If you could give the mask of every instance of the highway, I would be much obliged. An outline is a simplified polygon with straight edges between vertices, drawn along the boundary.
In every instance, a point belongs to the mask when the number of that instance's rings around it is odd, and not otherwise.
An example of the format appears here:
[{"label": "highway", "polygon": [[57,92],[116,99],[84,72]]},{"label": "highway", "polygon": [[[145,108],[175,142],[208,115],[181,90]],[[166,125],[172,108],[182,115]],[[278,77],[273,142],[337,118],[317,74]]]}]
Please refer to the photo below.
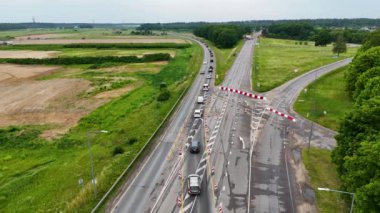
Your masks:
[{"label": "highway", "polygon": [[[173,168],[178,168],[178,157],[181,154],[178,150],[184,149],[184,140],[187,140],[187,134],[184,130],[189,128],[189,124],[191,124],[193,111],[197,106],[196,102],[197,96],[201,94],[202,86],[206,81],[206,75],[198,75],[194,81],[192,86],[184,97],[179,106],[168,122],[168,124],[161,136],[157,137],[157,144],[150,156],[147,157],[136,173],[123,186],[120,194],[112,202],[108,204],[107,212],[148,212],[153,211],[157,200],[165,186],[165,181],[173,177]],[[200,71],[208,69],[210,62],[210,54],[206,46],[202,43],[198,42],[202,47],[204,51],[204,59],[207,63],[203,64]],[[172,203],[175,204],[175,198]]]},{"label": "highway", "polygon": [[[292,109],[293,102],[301,91],[310,83],[320,76],[349,63],[351,58],[316,69],[296,78],[273,90],[262,95],[268,99],[264,100],[250,98],[242,95],[220,90],[212,85],[216,77],[213,71],[211,80],[204,78],[208,74],[207,68],[215,63],[210,63],[210,53],[208,49],[203,43],[199,43],[204,50],[205,63],[200,70],[206,70],[206,74],[197,76],[194,83],[169,122],[162,136],[158,137],[157,145],[150,156],[146,159],[135,175],[125,184],[118,197],[109,205],[108,212],[304,212],[298,207],[303,205],[304,199],[304,188],[297,183],[296,172],[291,164],[294,157],[291,145],[297,142],[294,138],[306,139],[310,123],[295,115]],[[233,65],[227,74],[222,86],[238,89],[250,92],[251,88],[251,68],[255,44],[259,34],[254,34],[253,39],[245,42]],[[187,193],[186,178],[189,174],[199,174],[202,180],[201,194],[197,196],[191,196]],[[270,106],[286,114],[291,114],[297,118],[297,122],[292,122],[265,109]],[[197,154],[190,153],[188,145],[191,138],[201,141],[201,152]],[[315,136],[329,139],[333,137],[323,129],[316,126],[314,132]],[[192,115],[195,108],[201,108],[204,112],[203,119],[195,121]],[[203,95],[206,100],[205,104],[196,104],[197,95]],[[210,84],[210,91],[202,91],[202,85],[206,82]]]}]

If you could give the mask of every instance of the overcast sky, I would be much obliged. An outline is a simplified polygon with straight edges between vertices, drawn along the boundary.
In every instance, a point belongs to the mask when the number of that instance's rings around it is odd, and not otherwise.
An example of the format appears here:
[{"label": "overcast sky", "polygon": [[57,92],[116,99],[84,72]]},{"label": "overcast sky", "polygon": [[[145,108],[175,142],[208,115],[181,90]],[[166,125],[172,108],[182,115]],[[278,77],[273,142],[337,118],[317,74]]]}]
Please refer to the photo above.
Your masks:
[{"label": "overcast sky", "polygon": [[133,23],[160,22],[175,22],[182,21],[186,22],[201,21],[210,21],[214,22],[248,20],[277,19],[331,18],[380,18],[380,0],[0,0],[0,22],[30,22],[34,16],[37,22],[73,22],[118,23],[122,22]]}]

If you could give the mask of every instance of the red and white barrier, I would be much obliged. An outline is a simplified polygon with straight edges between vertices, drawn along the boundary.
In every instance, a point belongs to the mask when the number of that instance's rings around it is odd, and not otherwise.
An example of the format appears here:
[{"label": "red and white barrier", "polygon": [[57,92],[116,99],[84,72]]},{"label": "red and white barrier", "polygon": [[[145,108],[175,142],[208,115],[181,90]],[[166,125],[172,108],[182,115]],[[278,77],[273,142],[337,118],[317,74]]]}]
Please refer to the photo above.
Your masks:
[{"label": "red and white barrier", "polygon": [[294,117],[287,115],[272,108],[269,107],[265,108],[271,112],[274,112],[276,114],[286,118],[291,121],[296,122],[296,119]]},{"label": "red and white barrier", "polygon": [[230,88],[221,86],[220,89],[224,91],[227,91],[237,93],[251,98],[263,100],[266,100],[266,98],[262,96],[257,95],[250,93],[240,90]]}]

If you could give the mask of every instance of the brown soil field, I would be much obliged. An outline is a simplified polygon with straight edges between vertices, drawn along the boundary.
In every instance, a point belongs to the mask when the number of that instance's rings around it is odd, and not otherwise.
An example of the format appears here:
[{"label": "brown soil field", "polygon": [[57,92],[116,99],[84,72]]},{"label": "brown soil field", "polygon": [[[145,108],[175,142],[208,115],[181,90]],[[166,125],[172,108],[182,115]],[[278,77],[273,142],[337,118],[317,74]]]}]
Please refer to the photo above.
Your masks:
[{"label": "brown soil field", "polygon": [[19,50],[15,51],[7,50],[0,50],[0,58],[39,58],[37,59],[45,58],[49,58],[54,57],[60,52],[58,51],[37,51]]},{"label": "brown soil field", "polygon": [[167,38],[126,38],[124,39],[52,39],[30,40],[15,40],[14,43],[15,45],[20,44],[61,44],[82,43],[186,43],[186,41],[181,39]]},{"label": "brown soil field", "polygon": [[25,66],[21,65],[5,64],[0,64],[0,83],[6,82],[23,80],[28,79],[34,78],[46,75],[50,73],[59,69],[61,69],[59,67],[49,66]]},{"label": "brown soil field", "polygon": [[120,89],[104,92],[99,94],[94,97],[84,99],[79,96],[90,89],[90,81],[79,79],[67,79],[35,80],[36,77],[46,75],[61,68],[57,67],[35,66],[24,66],[8,64],[0,64],[0,127],[5,127],[11,125],[49,125],[50,129],[44,132],[41,136],[47,139],[58,137],[68,131],[71,127],[75,126],[80,119],[95,109],[111,100],[124,94],[132,90],[136,86],[132,85]]}]

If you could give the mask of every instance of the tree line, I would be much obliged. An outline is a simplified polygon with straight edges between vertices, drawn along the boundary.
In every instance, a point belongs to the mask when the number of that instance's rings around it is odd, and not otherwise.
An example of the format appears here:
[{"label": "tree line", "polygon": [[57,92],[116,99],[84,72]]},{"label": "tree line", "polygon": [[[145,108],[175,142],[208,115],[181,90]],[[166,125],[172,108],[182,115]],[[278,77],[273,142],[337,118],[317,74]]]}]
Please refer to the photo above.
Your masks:
[{"label": "tree line", "polygon": [[341,35],[346,42],[350,43],[354,43],[361,44],[370,33],[371,32],[363,30],[357,29],[351,29],[319,28],[309,23],[305,22],[289,22],[291,23],[274,24],[264,28],[263,33],[264,36],[274,38],[288,39],[301,40],[310,40],[315,41],[315,46],[324,46],[333,42]]},{"label": "tree line", "polygon": [[141,63],[159,61],[169,61],[171,58],[170,54],[164,53],[159,53],[155,54],[147,54],[142,57],[132,56],[115,56],[93,57],[68,57],[46,58],[39,59],[35,58],[10,58],[0,59],[0,62],[4,63],[8,63],[28,65],[36,64],[51,65],[63,65],[86,64],[92,64],[115,63]]},{"label": "tree line", "polygon": [[214,43],[217,47],[224,48],[229,48],[233,47],[237,44],[239,40],[241,40],[244,34],[251,33],[251,28],[245,26],[235,25],[208,25],[206,26],[199,27],[195,29],[194,28],[193,34],[200,37],[204,38]]},{"label": "tree line", "polygon": [[199,27],[207,25],[227,24],[238,25],[242,25],[250,27],[258,30],[269,26],[278,24],[297,23],[307,23],[318,28],[340,28],[344,27],[348,28],[359,29],[363,27],[380,27],[380,19],[355,18],[357,19],[311,19],[289,20],[257,20],[241,21],[225,22],[221,23],[193,22],[186,22],[164,23],[149,23],[140,25],[139,30],[193,30]]},{"label": "tree line", "polygon": [[343,190],[355,193],[355,212],[380,212],[380,145],[380,29],[370,34],[354,58],[345,76],[347,89],[355,104],[354,109],[345,116],[341,123],[336,138],[337,142],[337,146],[332,154],[333,162],[337,165],[337,169],[343,183]]}]

